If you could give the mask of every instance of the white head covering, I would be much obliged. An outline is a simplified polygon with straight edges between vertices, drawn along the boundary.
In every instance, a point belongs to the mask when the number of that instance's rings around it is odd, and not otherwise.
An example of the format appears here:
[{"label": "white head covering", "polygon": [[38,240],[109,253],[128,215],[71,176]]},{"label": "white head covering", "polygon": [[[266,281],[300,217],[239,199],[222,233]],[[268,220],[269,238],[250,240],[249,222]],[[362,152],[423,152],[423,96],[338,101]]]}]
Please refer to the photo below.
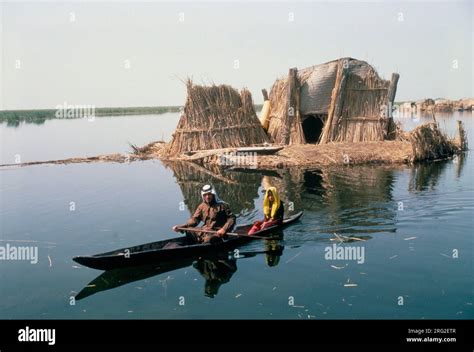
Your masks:
[{"label": "white head covering", "polygon": [[224,203],[218,196],[216,191],[214,187],[211,185],[207,184],[203,186],[201,190],[201,195],[204,202],[204,195],[208,193],[210,193],[214,195],[214,199],[216,203]]}]

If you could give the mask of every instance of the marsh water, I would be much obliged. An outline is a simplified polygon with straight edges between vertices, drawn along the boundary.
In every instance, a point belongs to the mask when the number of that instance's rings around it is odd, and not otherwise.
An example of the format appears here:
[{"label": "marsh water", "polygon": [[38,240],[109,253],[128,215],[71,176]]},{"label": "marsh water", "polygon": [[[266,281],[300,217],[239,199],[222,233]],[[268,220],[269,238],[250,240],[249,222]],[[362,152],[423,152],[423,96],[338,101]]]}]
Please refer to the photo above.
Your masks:
[{"label": "marsh water", "polygon": [[[0,319],[32,318],[37,319],[153,318],[160,319],[188,318],[381,319],[474,319],[473,296],[473,222],[474,214],[473,155],[469,152],[452,160],[397,166],[348,166],[323,169],[239,172],[211,170],[207,172],[188,164],[164,164],[156,160],[127,163],[100,163],[0,168],[0,246],[33,246],[38,248],[38,264],[17,260],[0,260]],[[199,187],[204,183],[212,183],[238,216],[238,224],[250,223],[262,217],[263,188],[273,184],[280,190],[289,214],[305,210],[301,221],[283,231],[283,240],[271,242],[256,240],[239,249],[238,258],[205,259],[167,264],[159,263],[143,268],[104,273],[78,265],[71,260],[75,255],[92,254],[173,237],[170,226],[185,221],[199,201]],[[22,124],[16,127],[0,124],[1,164],[12,163],[19,154],[22,162],[129,151],[129,143],[142,145],[154,140],[169,139],[178,119],[178,113],[152,116],[133,116],[70,120],[49,120],[40,125]],[[471,143],[474,132],[473,117],[469,112],[437,117],[441,127],[453,135],[457,118],[463,120]],[[357,258],[330,258],[334,247],[349,248],[362,255]],[[366,240],[340,243],[334,234]],[[422,121],[401,121],[409,129]]]}]

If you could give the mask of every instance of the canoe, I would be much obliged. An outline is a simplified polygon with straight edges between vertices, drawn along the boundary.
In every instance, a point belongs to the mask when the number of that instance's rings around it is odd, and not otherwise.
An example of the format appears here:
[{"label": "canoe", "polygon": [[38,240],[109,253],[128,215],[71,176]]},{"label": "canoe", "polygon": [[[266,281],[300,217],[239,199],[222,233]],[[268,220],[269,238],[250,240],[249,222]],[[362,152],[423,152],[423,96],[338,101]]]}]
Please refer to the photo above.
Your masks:
[{"label": "canoe", "polygon": [[261,147],[244,147],[238,148],[237,147],[236,152],[243,153],[255,153],[259,155],[269,155],[274,154],[284,148],[283,146],[263,146]]},{"label": "canoe", "polygon": [[[109,252],[88,256],[77,256],[72,259],[76,262],[87,267],[102,270],[111,270],[117,268],[128,267],[173,260],[215,255],[220,252],[232,250],[255,239],[250,236],[228,236],[224,241],[214,244],[209,243],[201,244],[190,244],[186,236],[169,239],[116,250]],[[260,237],[267,237],[295,222],[303,215],[303,211],[286,218],[281,225],[276,225],[255,233],[252,235]],[[233,233],[246,235],[253,225],[245,225],[236,228]]]},{"label": "canoe", "polygon": [[[271,155],[276,153],[284,148],[284,146],[274,146],[271,145],[267,146],[261,146],[245,147],[229,148],[221,149],[203,150],[189,151],[183,152],[183,154],[190,157],[194,157],[199,159],[203,158],[207,156],[215,155],[219,155],[223,153],[223,152],[228,153],[254,153],[258,155]],[[187,160],[191,160],[195,158],[190,158]]]}]

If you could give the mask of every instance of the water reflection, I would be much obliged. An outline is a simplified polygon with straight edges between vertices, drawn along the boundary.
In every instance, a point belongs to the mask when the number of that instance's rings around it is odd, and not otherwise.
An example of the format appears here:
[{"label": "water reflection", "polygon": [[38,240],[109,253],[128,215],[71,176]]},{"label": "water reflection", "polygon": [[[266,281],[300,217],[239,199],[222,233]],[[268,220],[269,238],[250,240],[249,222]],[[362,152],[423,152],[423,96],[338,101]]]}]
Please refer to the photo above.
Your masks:
[{"label": "water reflection", "polygon": [[270,240],[264,240],[264,250],[260,251],[249,251],[222,253],[216,256],[193,258],[182,260],[163,261],[155,264],[140,266],[121,268],[105,271],[87,285],[76,295],[75,299],[80,300],[100,292],[112,289],[134,282],[142,280],[188,267],[192,267],[198,271],[205,280],[204,289],[204,295],[210,298],[214,298],[218,293],[220,286],[230,281],[237,269],[237,261],[243,259],[250,258],[260,255],[264,255],[267,265],[272,267],[278,265],[280,256],[283,254],[284,247],[279,240],[284,238],[281,231],[278,237],[274,237]]},{"label": "water reflection", "polygon": [[21,119],[14,117],[9,117],[0,119],[0,124],[2,124],[6,122],[6,127],[11,127],[18,128],[21,124],[25,123],[29,124],[42,125],[47,121],[45,120],[53,119],[50,117],[43,117],[39,116],[41,117],[27,118]]},{"label": "water reflection", "polygon": [[449,164],[454,164],[455,166],[456,177],[460,178],[462,174],[466,158],[465,153],[458,155],[452,160],[445,160],[434,162],[416,163],[411,169],[408,189],[410,192],[429,191],[435,190],[437,185],[445,172]]},{"label": "water reflection", "polygon": [[[331,234],[335,232],[348,235],[352,234],[357,236],[368,234],[397,231],[398,200],[393,195],[398,172],[403,169],[410,168],[411,175],[407,187],[409,192],[428,190],[432,190],[438,182],[448,163],[455,163],[457,178],[461,174],[465,157],[459,156],[453,161],[443,161],[432,163],[420,163],[413,166],[345,166],[322,169],[307,169],[295,168],[283,170],[264,171],[254,170],[229,170],[189,163],[171,163],[166,166],[171,168],[182,191],[185,202],[190,212],[201,202],[198,191],[204,183],[213,183],[224,200],[229,203],[234,212],[243,215],[239,221],[249,223],[262,216],[262,190],[272,186],[276,187],[285,206],[286,216],[293,212],[303,210],[313,212],[318,220],[316,231],[321,234]],[[313,230],[310,237],[316,237]]]},{"label": "water reflection", "polygon": [[202,201],[199,192],[204,184],[213,184],[220,198],[229,204],[233,212],[237,214],[254,209],[254,199],[258,197],[258,190],[262,177],[260,173],[231,172],[227,172],[216,166],[202,166],[198,164],[189,162],[175,162],[171,163],[165,163],[165,166],[171,169],[182,192],[185,204],[191,214]]},{"label": "water reflection", "polygon": [[395,232],[396,211],[392,194],[395,179],[394,170],[380,167],[360,166],[356,167],[338,167],[321,170],[317,169],[298,169],[282,170],[278,178],[265,176],[261,179],[264,188],[271,184],[279,189],[281,196],[288,208],[301,209],[315,213],[318,219],[317,231],[321,233],[351,233],[356,234],[378,232]]},{"label": "water reflection", "polygon": [[205,281],[205,285],[204,292],[206,297],[214,298],[217,294],[219,289],[222,284],[229,282],[232,276],[237,270],[237,259],[223,259],[219,260],[207,259],[200,259],[193,264],[193,267],[204,277]]},{"label": "water reflection", "polygon": [[265,241],[264,248],[265,246],[265,256],[266,264],[270,267],[274,267],[278,265],[280,261],[280,257],[282,256],[284,247],[279,240],[267,240],[269,241]]},{"label": "water reflection", "polygon": [[237,259],[233,254],[238,253],[237,257],[240,259],[254,257],[263,254],[265,257],[265,262],[269,267],[273,267],[277,266],[283,253],[284,247],[281,241],[283,238],[283,232],[280,231],[272,235],[272,240],[264,240],[264,247],[263,251],[256,251],[234,252],[229,258],[215,259],[200,259],[193,264],[193,267],[202,275],[205,280],[204,295],[210,298],[214,298],[218,293],[220,286],[230,281],[232,277],[237,270]]},{"label": "water reflection", "polygon": [[[411,167],[405,166],[392,167],[368,166],[332,168],[323,170],[315,169],[293,169],[268,172],[263,175],[257,171],[245,172],[206,167],[189,163],[174,163],[166,165],[172,169],[183,194],[184,201],[190,212],[200,203],[199,190],[204,183],[212,183],[237,214],[241,213],[240,223],[251,223],[252,217],[257,218],[262,215],[261,207],[263,198],[262,190],[271,185],[278,188],[281,198],[285,202],[286,216],[293,212],[305,210],[304,226],[292,231],[297,241],[290,240],[292,247],[299,241],[306,243],[313,241],[345,243],[371,240],[376,233],[397,232],[397,201],[393,194],[398,171],[409,168],[410,172],[407,188],[410,193],[434,189],[451,161],[442,162],[418,164]],[[239,260],[260,255],[264,259],[263,263],[271,267],[278,266],[283,252],[283,231],[272,235],[272,240],[256,241],[258,250],[249,252],[249,247],[243,247],[237,257],[233,257],[234,252],[224,253],[218,257],[196,258],[183,261],[178,260],[139,267],[118,269],[105,272],[91,282],[75,298],[79,300],[101,291],[112,289],[132,282],[188,267],[192,267],[198,271],[205,280],[203,292],[207,297],[215,297],[219,292],[221,286],[229,282],[237,272]],[[456,178],[462,173],[464,159],[461,155],[455,163]],[[338,233],[340,237],[335,239],[333,233]]]},{"label": "water reflection", "polygon": [[464,152],[454,157],[453,161],[456,165],[456,176],[458,179],[461,178],[463,172],[464,166],[466,162],[467,156],[467,152]]}]

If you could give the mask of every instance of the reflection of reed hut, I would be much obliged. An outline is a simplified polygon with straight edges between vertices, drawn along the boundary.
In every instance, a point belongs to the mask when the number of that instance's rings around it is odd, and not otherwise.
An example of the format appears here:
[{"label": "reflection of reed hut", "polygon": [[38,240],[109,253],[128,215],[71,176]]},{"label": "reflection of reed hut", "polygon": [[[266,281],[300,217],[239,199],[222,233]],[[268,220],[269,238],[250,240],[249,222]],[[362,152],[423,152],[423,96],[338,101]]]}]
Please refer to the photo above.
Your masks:
[{"label": "reflection of reed hut", "polygon": [[380,141],[391,138],[394,127],[393,119],[388,117],[386,106],[390,106],[394,101],[399,74],[393,74],[390,82],[380,78],[375,69],[366,62],[350,58],[344,58],[300,70],[290,69],[288,77],[277,80],[272,87],[269,98],[271,111],[268,117],[269,121],[268,133],[275,143],[284,144],[325,143],[333,141],[338,142]]},{"label": "reflection of reed hut", "polygon": [[176,155],[186,152],[191,151],[251,146],[269,142],[269,139],[260,124],[255,112],[251,95],[247,89],[243,89],[240,93],[232,87],[225,85],[205,87],[194,85],[191,81],[187,81],[187,99],[184,107],[184,111],[179,121],[168,150],[168,155]]},{"label": "reflection of reed hut", "polygon": [[190,213],[193,213],[197,207],[202,201],[200,194],[200,190],[204,184],[210,184],[214,185],[220,198],[229,204],[234,213],[238,213],[242,211],[250,211],[254,209],[254,199],[259,197],[258,190],[261,180],[261,175],[256,173],[252,174],[237,172],[225,172],[215,165],[206,165],[206,168],[195,163],[189,162],[172,162],[164,164],[173,171],[177,182],[183,194],[184,201]]},{"label": "reflection of reed hut", "polygon": [[308,170],[295,168],[287,170],[280,170],[281,177],[263,177],[262,182],[263,187],[274,186],[280,191],[280,195],[287,209],[289,202],[293,203],[295,211],[305,209],[317,214],[318,223],[321,228],[332,229],[341,233],[354,232],[360,232],[364,233],[395,230],[394,222],[396,215],[397,204],[394,200],[392,195],[395,178],[395,172],[393,168],[388,168],[365,166],[354,168],[341,167],[328,169],[318,169]]}]

